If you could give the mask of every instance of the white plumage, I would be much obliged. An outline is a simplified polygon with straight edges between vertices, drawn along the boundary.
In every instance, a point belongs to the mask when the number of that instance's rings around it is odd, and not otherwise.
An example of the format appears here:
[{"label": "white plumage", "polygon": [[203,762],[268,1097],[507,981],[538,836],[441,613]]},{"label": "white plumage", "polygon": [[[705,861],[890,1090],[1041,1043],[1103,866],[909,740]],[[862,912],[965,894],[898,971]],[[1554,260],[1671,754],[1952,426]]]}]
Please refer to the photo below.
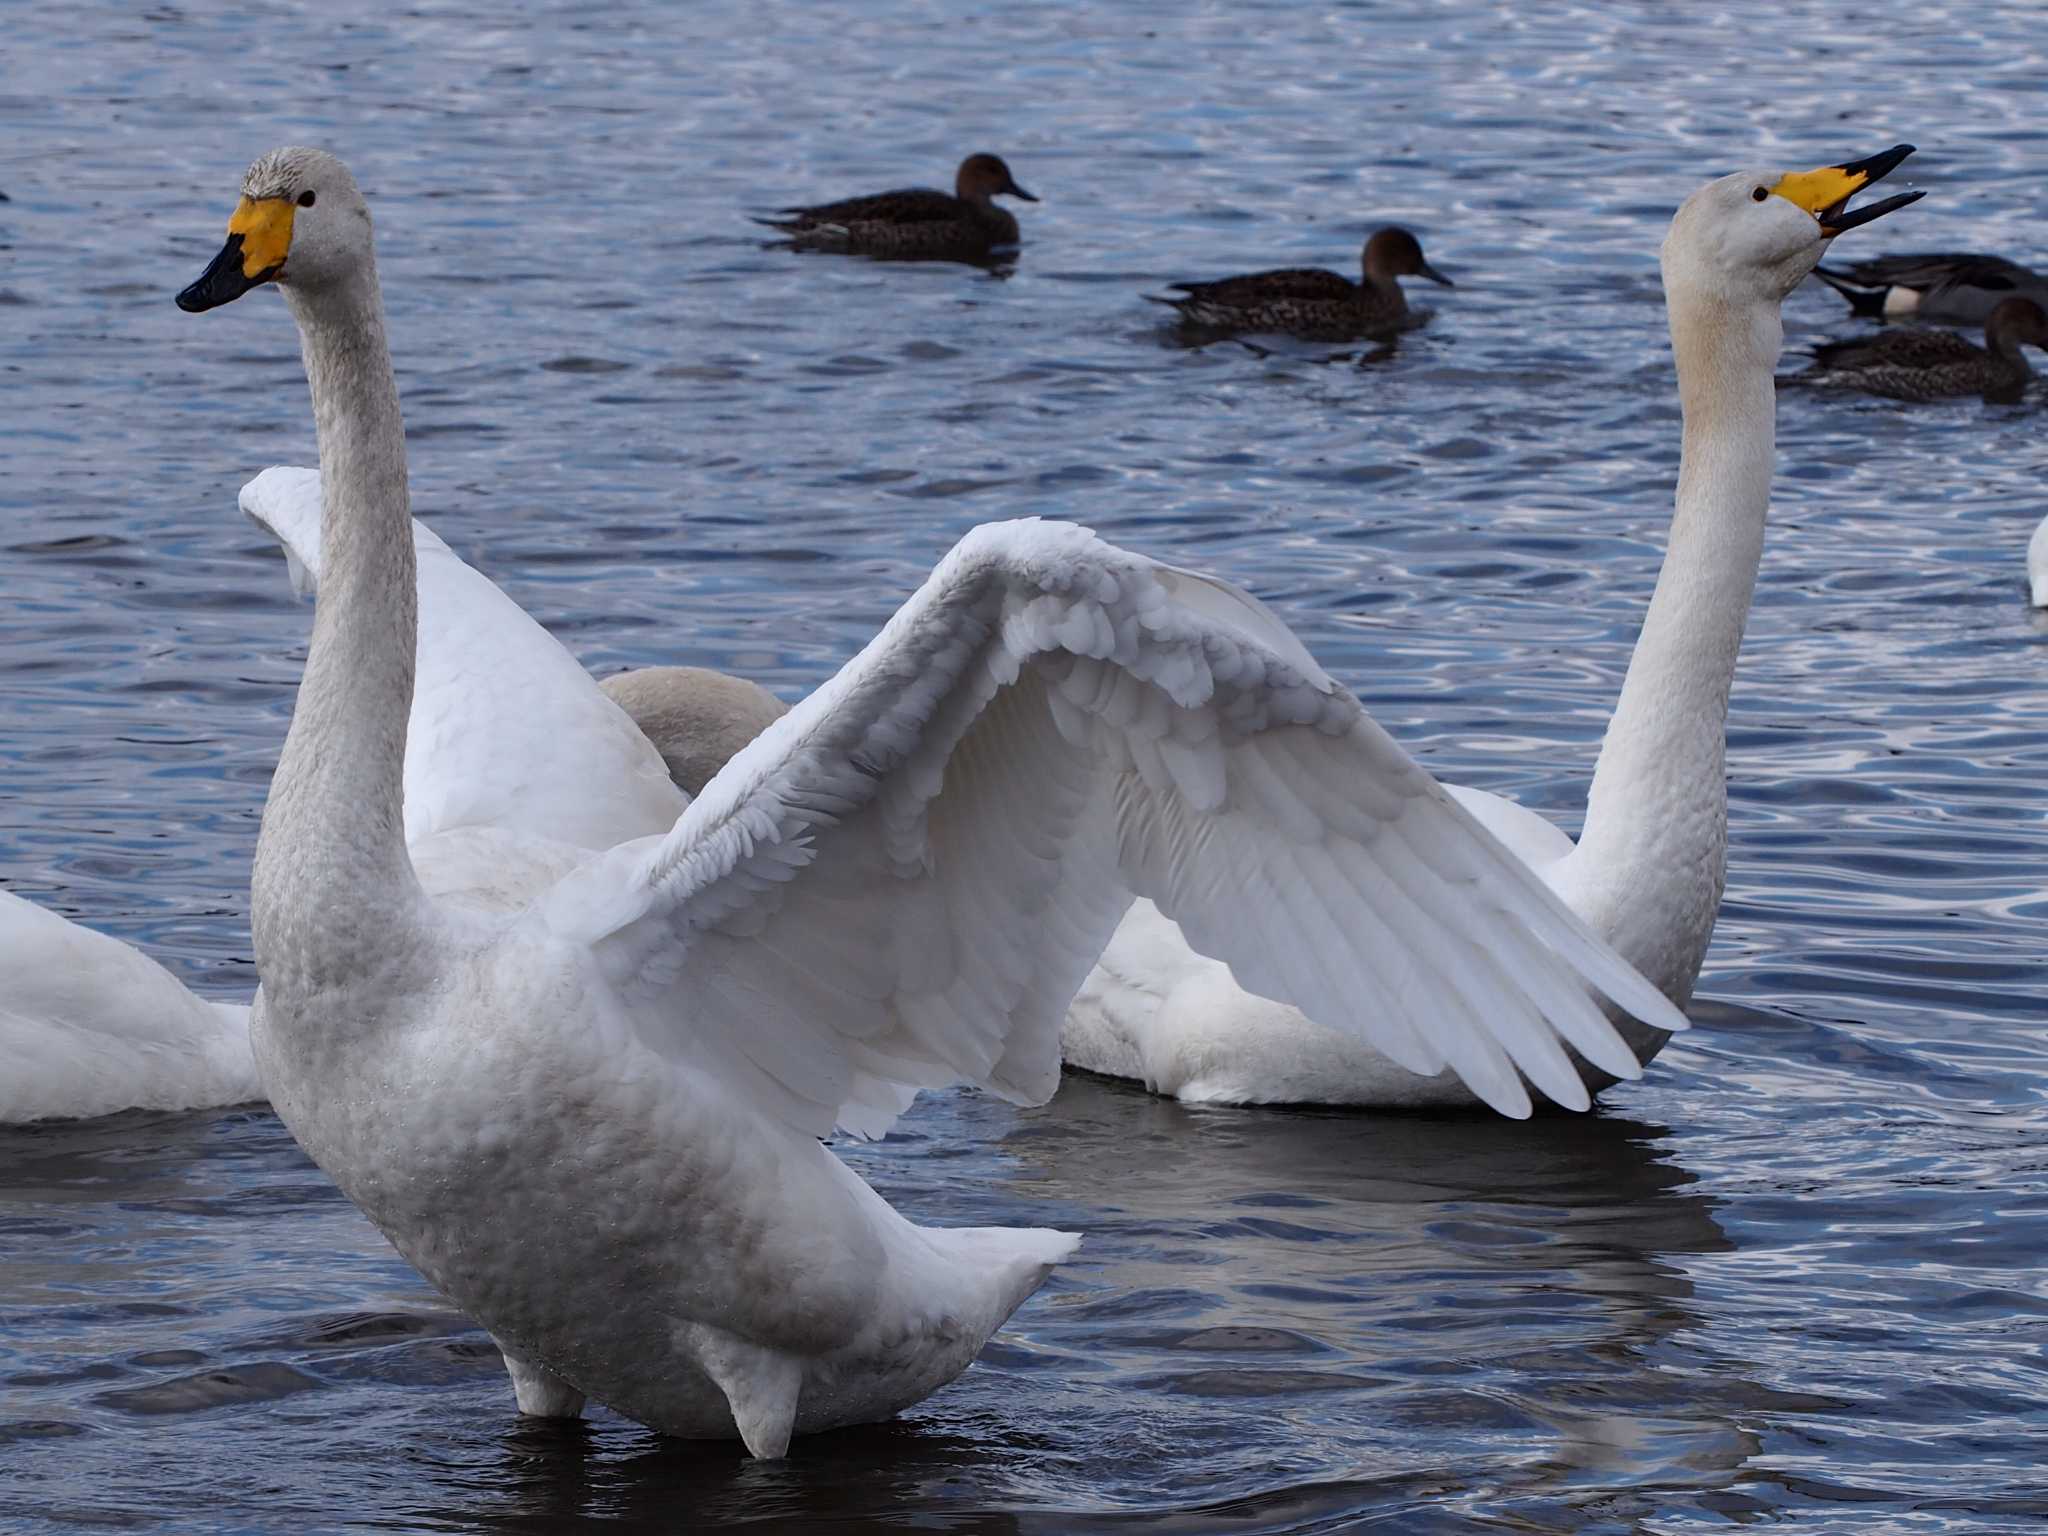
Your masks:
[{"label": "white plumage", "polygon": [[[1906,146],[1864,162],[1804,174],[1740,173],[1703,187],[1679,210],[1663,249],[1663,272],[1686,427],[1670,546],[1593,779],[1580,843],[1531,811],[1479,790],[1449,792],[1513,856],[1522,882],[1537,878],[1677,1005],[1687,1002],[1705,957],[1726,875],[1725,727],[1730,684],[1760,563],[1774,449],[1774,365],[1783,339],[1778,308],[1840,228],[1861,220],[1838,205],[1905,157]],[[1547,1007],[1561,978],[1532,953],[1512,916],[1524,899],[1502,887],[1498,913],[1469,900],[1456,913],[1411,881],[1396,899],[1369,902],[1363,926],[1340,899],[1297,915],[1314,959],[1355,952],[1367,974],[1400,973],[1407,983],[1384,999],[1373,1036],[1331,1028],[1329,1017],[1291,1006],[1244,967],[1221,965],[1203,936],[1144,901],[1134,906],[1076,1000],[1063,1034],[1066,1061],[1084,1069],[1139,1080],[1154,1091],[1207,1102],[1310,1102],[1399,1107],[1498,1101],[1502,1064],[1483,1053],[1442,1051],[1454,1073],[1387,1046],[1455,1020]],[[1637,1061],[1648,1062],[1668,1037],[1638,1008],[1636,1020],[1617,1019]],[[1613,1064],[1588,1050],[1576,1069],[1594,1089],[1611,1080]],[[1518,1054],[1516,1064],[1554,1098],[1575,1103],[1558,1082]],[[1311,859],[1290,893],[1316,890]],[[1370,801],[1375,785],[1353,778],[1344,787]],[[1438,958],[1419,972],[1407,963],[1418,955]]]},{"label": "white plumage", "polygon": [[10,892],[0,891],[0,1123],[101,1115],[125,1109],[184,1109],[245,1102],[262,1097],[251,1055],[246,1006],[200,1000],[161,966],[130,946],[52,913]]},{"label": "white plumage", "polygon": [[[1032,867],[1019,851],[1051,835],[1109,850],[1159,842],[1160,880],[1186,879],[1187,847],[1200,837],[1211,887],[1177,899],[1219,909],[1215,925],[1257,952],[1238,966],[1277,994],[1320,984],[1332,995],[1322,1006],[1335,1017],[1414,1019],[1425,996],[1459,987],[1479,948],[1442,934],[1476,918],[1508,911],[1514,892],[1483,891],[1518,872],[1508,853],[1446,806],[1443,792],[1338,688],[1264,605],[1228,585],[1117,550],[1072,525],[1026,522],[977,529],[936,571],[923,592],[832,682],[771,729],[800,732],[800,745],[767,745],[767,731],[729,764],[683,821],[685,800],[665,778],[655,787],[649,746],[564,648],[423,525],[413,522],[419,561],[418,677],[406,752],[406,826],[416,865],[432,887],[462,888],[442,875],[433,832],[484,828],[607,847],[542,814],[572,793],[591,825],[617,829],[621,839],[673,824],[675,865],[622,878],[611,864],[593,864],[549,896],[565,927],[587,942],[626,923],[607,903],[627,879],[721,911],[726,899],[675,882],[776,884],[789,869],[809,867],[829,845],[812,833],[845,815],[844,793],[862,792],[887,762],[905,787],[883,795],[851,867],[881,866],[934,884],[910,940],[893,911],[875,914],[866,875],[824,916],[753,922],[746,936],[795,968],[813,967],[821,953],[857,996],[883,985],[859,973],[898,962],[876,956],[901,943],[906,965],[935,969],[933,940],[969,942],[994,955],[998,940],[1025,952],[995,962],[1005,973],[1063,975],[1069,934],[1046,924],[1082,900],[1063,888],[1038,892],[1013,871]],[[1526,1051],[1525,1070],[1540,1086],[1546,1061],[1562,1101],[1585,1103],[1544,1045],[1554,1039],[1532,985],[1506,997],[1463,1033],[1410,1030],[1385,1048],[1434,1073],[1463,1057],[1510,1114],[1529,1108],[1505,1060]],[[1390,963],[1344,977],[1289,979],[1322,963],[1304,942],[1354,891],[1302,905],[1318,879],[1359,880],[1381,894],[1388,916],[1365,915],[1386,938]],[[266,470],[242,490],[243,510],[278,537],[309,587],[320,568],[318,471],[283,467]],[[983,1080],[1029,1102],[1055,1084],[1045,1051],[1030,1080],[1004,1085],[994,1056],[957,1036],[964,1003],[887,993],[884,1008],[936,1008],[929,1030],[941,1058],[920,1085]],[[1092,779],[1097,761],[1163,794],[1176,813],[1118,829],[1115,809],[1086,804],[1063,812],[1057,790],[1077,758]],[[1592,1018],[1568,955],[1581,944],[1568,922],[1532,946],[1564,1029],[1626,1072]],[[935,868],[924,814],[944,775],[948,794],[974,812],[951,835],[975,841],[971,852]],[[977,716],[1007,677],[1043,694],[1025,725]],[[1410,854],[1398,837],[1347,875],[1342,827],[1362,844],[1407,824],[1429,852]],[[1249,737],[1273,727],[1275,709],[1308,727],[1285,753]],[[1540,898],[1496,943],[1526,942],[1556,915]],[[1111,830],[1084,840],[1074,830],[1039,831],[1040,819],[1106,817]],[[760,767],[806,781],[806,801],[785,806]],[[851,1111],[837,1123],[873,1135],[898,1111],[885,1094],[877,1121]],[[1033,586],[1021,597],[999,587],[1000,565],[1011,562]],[[1061,675],[1055,687],[1033,680],[1029,657]],[[846,1072],[890,1041],[854,1046]],[[1003,745],[965,754],[961,734]],[[504,782],[503,765],[523,763],[521,788]],[[428,815],[465,795],[470,813]],[[1128,900],[1125,876],[1111,872],[1115,904]],[[835,1121],[806,1115],[804,1128],[822,1135]],[[1372,771],[1349,777],[1338,765],[1357,757]],[[1585,946],[1583,962],[1598,975],[1597,950]]]},{"label": "white plumage", "polygon": [[[1516,1065],[1547,1090],[1584,1103],[1559,1037],[1618,1072],[1635,1066],[1585,985],[1670,1028],[1679,1016],[1402,753],[1260,605],[1225,585],[1122,552],[1065,523],[1013,522],[969,534],[858,658],[744,749],[665,827],[659,759],[551,640],[512,655],[499,632],[516,610],[409,531],[404,452],[364,206],[345,167],[318,151],[286,150],[251,168],[239,221],[281,264],[249,277],[238,241],[180,301],[206,309],[276,275],[301,325],[325,472],[314,639],[256,854],[253,920],[263,988],[251,1028],[274,1105],[304,1146],[415,1265],[497,1335],[529,1411],[573,1412],[585,1393],[677,1435],[740,1435],[758,1455],[780,1455],[791,1432],[882,1417],[943,1385],[1073,1245],[1065,1233],[917,1228],[889,1208],[816,1139],[836,1125],[875,1135],[925,1086],[966,1080],[1022,1101],[1053,1090],[1063,1010],[1134,892],[1147,896],[1254,985],[1429,1072],[1450,1063],[1504,1110],[1529,1108]],[[425,712],[443,754],[475,782],[429,784],[409,739]],[[1456,1003],[1423,1023],[1401,1005],[1447,984]],[[1544,978],[1517,992],[1496,984],[1505,966]],[[434,613],[445,589],[468,605],[456,623]],[[244,503],[277,528],[260,480]]]}]

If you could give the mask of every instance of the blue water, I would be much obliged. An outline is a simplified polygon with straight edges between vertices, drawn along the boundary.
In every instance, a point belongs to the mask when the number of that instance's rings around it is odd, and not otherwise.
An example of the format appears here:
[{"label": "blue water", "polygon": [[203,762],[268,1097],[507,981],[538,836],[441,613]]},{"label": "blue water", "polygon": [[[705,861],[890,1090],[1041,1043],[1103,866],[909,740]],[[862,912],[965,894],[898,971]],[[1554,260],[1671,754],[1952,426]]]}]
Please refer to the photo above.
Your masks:
[{"label": "blue water", "polygon": [[[215,251],[245,163],[280,141],[340,150],[372,198],[421,514],[600,672],[652,661],[715,664],[799,696],[867,638],[954,538],[979,520],[1053,513],[1255,589],[1439,775],[1512,793],[1573,827],[1669,520],[1678,423],[1654,259],[1670,210],[1701,180],[1741,165],[1810,167],[1912,140],[1923,203],[1851,238],[1861,249],[1979,247],[2037,261],[2045,91],[2034,15],[1985,5],[1728,7],[1295,6],[533,5],[511,20],[457,5],[154,9],[14,0],[0,55],[0,883],[141,945],[210,996],[248,994],[247,861],[308,631],[278,557],[234,510],[244,478],[315,452],[292,325],[272,294],[199,318],[168,303]],[[0,1132],[0,1527],[24,1530],[759,1528],[1226,1532],[1390,1530],[1935,1533],[2039,1530],[2048,1518],[2045,869],[2048,853],[2048,685],[2020,561],[2047,500],[2039,409],[1785,396],[1771,537],[1732,708],[1730,887],[1690,1033],[1593,1116],[1535,1121],[1188,1110],[1084,1080],[1036,1112],[940,1095],[851,1161],[920,1220],[1059,1223],[1089,1241],[962,1380],[890,1425],[812,1439],[774,1467],[599,1416],[573,1430],[521,1424],[488,1344],[396,1258],[260,1110]],[[1458,284],[1395,349],[1180,347],[1139,295],[1166,282],[1291,263],[1352,268],[1365,233],[1401,221]],[[876,264],[766,250],[746,211],[947,176],[988,147],[1038,194],[1014,271]],[[1853,327],[1818,289],[1787,304],[1790,351]]]}]

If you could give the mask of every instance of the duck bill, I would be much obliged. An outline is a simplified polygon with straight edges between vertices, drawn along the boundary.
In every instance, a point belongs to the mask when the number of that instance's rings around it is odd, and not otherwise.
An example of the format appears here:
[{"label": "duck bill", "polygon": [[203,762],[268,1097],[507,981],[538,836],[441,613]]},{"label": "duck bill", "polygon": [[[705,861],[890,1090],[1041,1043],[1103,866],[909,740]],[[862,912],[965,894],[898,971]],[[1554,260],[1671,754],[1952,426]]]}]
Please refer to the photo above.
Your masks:
[{"label": "duck bill", "polygon": [[1882,179],[1914,152],[1914,145],[1900,144],[1866,159],[1785,176],[1771,190],[1810,213],[1821,227],[1822,238],[1831,239],[1845,231],[1870,222],[1918,200],[1925,193],[1918,191],[1900,194],[1851,211],[1847,206],[1854,194]]},{"label": "duck bill", "polygon": [[1437,284],[1447,287],[1456,287],[1455,282],[1425,261],[1416,268],[1416,274]]},{"label": "duck bill", "polygon": [[1035,203],[1039,201],[1038,197],[1024,189],[1012,179],[1008,182],[1002,191],[1023,200]]}]

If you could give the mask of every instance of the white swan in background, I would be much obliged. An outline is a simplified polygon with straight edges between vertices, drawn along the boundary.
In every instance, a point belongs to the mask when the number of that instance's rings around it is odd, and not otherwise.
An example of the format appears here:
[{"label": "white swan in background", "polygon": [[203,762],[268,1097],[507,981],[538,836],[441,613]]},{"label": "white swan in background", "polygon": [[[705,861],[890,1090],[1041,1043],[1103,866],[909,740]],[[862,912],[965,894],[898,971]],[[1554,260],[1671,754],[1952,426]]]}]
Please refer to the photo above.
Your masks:
[{"label": "white swan in background", "polygon": [[[457,559],[425,527],[417,526],[421,606],[429,618],[421,640],[423,684],[407,732],[405,827],[407,845],[433,841],[445,830],[513,820],[537,836],[597,847],[666,829],[689,801],[670,781],[660,752],[589,680],[572,657],[489,581]],[[248,1005],[202,1000],[141,951],[0,890],[0,1123],[97,1116],[132,1108],[187,1109],[259,1101],[266,1097],[252,1054]],[[736,750],[735,732],[752,724],[760,708],[745,692],[624,681],[629,701],[648,710],[651,740],[670,744],[686,771],[711,752]],[[318,564],[298,557],[319,542],[317,477],[306,471],[311,496],[269,498],[274,517],[261,517],[289,551],[295,584],[309,591]],[[591,749],[558,750],[563,734],[576,736],[611,766],[603,795],[589,796],[583,774]],[[528,690],[548,691],[565,676],[575,685],[554,688],[552,713],[539,718],[521,708]],[[274,471],[244,491],[245,503],[262,491],[291,472]],[[462,643],[462,636],[489,634],[488,654]],[[460,860],[444,857],[432,866],[446,879]],[[487,738],[470,729],[477,717],[492,720]]]},{"label": "white swan in background", "polygon": [[[1594,774],[1580,843],[1540,815],[1484,791],[1452,789],[1459,802],[1671,1000],[1683,1007],[1701,968],[1724,886],[1726,841],[1725,730],[1730,686],[1761,557],[1774,451],[1774,366],[1782,344],[1780,301],[1807,275],[1834,235],[1918,198],[1913,192],[1847,214],[1847,198],[1896,167],[1913,149],[1905,144],[1866,160],[1804,173],[1749,172],[1726,177],[1695,192],[1676,213],[1661,258],[1684,422],[1676,506],[1666,558]],[[1151,902],[1133,906],[1069,1014],[1062,1043],[1068,1065],[1141,1081],[1155,1092],[1211,1102],[1316,1102],[1389,1107],[1472,1103],[1473,1093],[1450,1074],[1427,1075],[1236,984],[1227,968],[1196,952],[1180,927]],[[1477,977],[1447,969],[1436,983],[1407,992],[1408,1018],[1419,1026],[1470,1010]],[[1638,1059],[1647,1063],[1667,1037],[1643,1022],[1620,1021]],[[1598,1062],[1584,1064],[1589,1086],[1611,1082]]]},{"label": "white swan in background", "polygon": [[2048,516],[2044,518],[2036,527],[2030,538],[2027,555],[2030,605],[2037,608],[2048,607]]},{"label": "white swan in background", "polygon": [[158,964],[128,944],[80,925],[8,891],[0,891],[0,1123],[95,1116],[132,1108],[172,1110],[242,1103],[263,1097],[252,1058],[246,1006],[202,1000]]},{"label": "white swan in background", "polygon": [[[616,675],[602,685],[646,737],[654,756],[639,750],[615,710],[578,685],[564,690],[552,719],[563,728],[607,738],[625,771],[612,777],[604,818],[585,823],[579,754],[560,759],[546,730],[522,734],[513,695],[498,684],[530,679],[539,686],[582,671],[564,649],[492,584],[416,523],[424,628],[420,657],[424,677],[409,724],[406,791],[409,842],[458,823],[473,825],[519,812],[542,832],[604,842],[667,828],[688,802],[662,783],[661,768],[684,790],[694,790],[785,708],[775,696],[749,682],[694,667],[651,667]],[[249,1005],[202,1000],[141,951],[0,889],[0,1124],[98,1116],[130,1109],[183,1110],[263,1101],[248,1030]],[[319,490],[315,472],[274,470],[250,483],[242,495],[252,517],[280,538],[301,591],[310,591],[318,568]],[[480,655],[463,637],[488,634],[492,668],[462,669]],[[480,731],[501,750],[476,752]],[[578,819],[565,823],[551,819],[559,807]]]},{"label": "white swan in background", "polygon": [[[251,1029],[273,1105],[305,1148],[415,1265],[499,1338],[523,1409],[574,1413],[587,1394],[671,1434],[741,1437],[756,1455],[781,1455],[792,1432],[882,1418],[948,1382],[1076,1241],[1053,1231],[918,1228],[894,1212],[817,1139],[834,1128],[880,1133],[925,1085],[970,1081],[1017,1100],[1041,1100],[1057,1085],[1059,1019],[1134,891],[1150,897],[1257,987],[1370,1039],[1421,1072],[1455,1065],[1491,1103],[1526,1113],[1522,1073],[1551,1095],[1586,1102],[1562,1042],[1622,1074],[1636,1066],[1585,987],[1659,1026],[1684,1020],[1406,757],[1264,608],[1232,588],[1119,551],[1065,523],[996,524],[968,535],[858,658],[731,760],[670,827],[649,829],[659,793],[679,798],[650,746],[572,662],[536,678],[481,643],[416,669],[502,691],[505,736],[443,742],[475,770],[445,795],[403,795],[418,627],[403,436],[364,201],[339,160],[288,148],[251,167],[222,252],[178,302],[202,311],[275,279],[300,325],[320,444],[324,511],[313,641],[257,846],[251,910],[262,988]],[[1479,1005],[1411,1032],[1384,1003],[1431,992],[1450,970]],[[1391,909],[1422,914],[1417,948],[1389,956],[1376,943]]]}]

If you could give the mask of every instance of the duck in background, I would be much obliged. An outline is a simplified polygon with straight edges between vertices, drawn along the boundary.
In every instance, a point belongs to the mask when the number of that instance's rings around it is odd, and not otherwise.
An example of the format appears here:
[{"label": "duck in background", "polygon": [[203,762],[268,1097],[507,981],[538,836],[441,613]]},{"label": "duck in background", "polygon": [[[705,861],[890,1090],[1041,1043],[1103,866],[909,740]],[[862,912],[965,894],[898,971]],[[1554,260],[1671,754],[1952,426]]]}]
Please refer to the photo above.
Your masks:
[{"label": "duck in background", "polygon": [[2027,346],[2048,349],[2048,313],[2031,298],[2007,298],[1989,312],[1982,348],[1951,331],[1919,327],[1884,330],[1869,336],[1824,344],[1815,350],[1811,366],[1781,383],[1857,391],[1888,398],[1915,402],[1977,395],[1992,403],[2017,403],[2033,373],[2022,349]]},{"label": "duck in background", "polygon": [[900,189],[819,204],[786,208],[755,221],[782,232],[791,248],[905,260],[945,260],[979,262],[1021,241],[1016,216],[992,200],[1005,195],[1036,203],[1038,198],[1018,185],[1003,158],[989,153],[974,153],[959,164],[953,193],[921,188]]},{"label": "duck in background", "polygon": [[1175,308],[1183,325],[1205,331],[1285,334],[1307,340],[1344,341],[1386,336],[1419,323],[1421,315],[1409,308],[1398,278],[1416,275],[1443,286],[1454,287],[1452,280],[1427,262],[1418,238],[1404,228],[1389,226],[1372,233],[1362,250],[1362,279],[1358,284],[1328,269],[1277,269],[1211,281],[1169,284],[1179,296],[1144,295],[1148,300]]},{"label": "duck in background", "polygon": [[1842,267],[1817,266],[1813,275],[1847,299],[1855,316],[1871,318],[1908,318],[1966,325],[1983,325],[1997,306],[2008,298],[2023,297],[2048,306],[2048,277],[2000,256],[1977,253],[1913,253],[1888,255]]}]

